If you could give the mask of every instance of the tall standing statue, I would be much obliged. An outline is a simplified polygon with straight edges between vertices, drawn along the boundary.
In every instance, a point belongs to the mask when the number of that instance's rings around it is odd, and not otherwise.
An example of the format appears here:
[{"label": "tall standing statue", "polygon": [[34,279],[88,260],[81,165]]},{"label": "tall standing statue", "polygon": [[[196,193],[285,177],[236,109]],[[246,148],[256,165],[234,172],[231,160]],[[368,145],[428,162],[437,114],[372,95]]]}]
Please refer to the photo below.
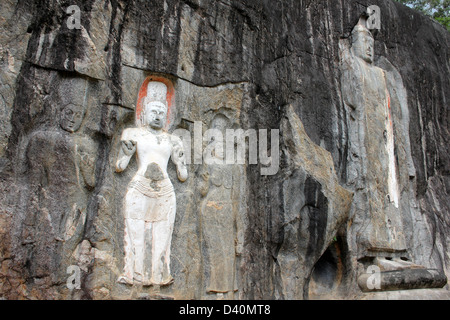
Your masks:
[{"label": "tall standing statue", "polygon": [[[176,210],[176,199],[173,187],[167,172],[167,165],[170,157],[176,166],[178,178],[182,182],[186,180],[188,175],[186,166],[182,141],[177,137],[163,131],[168,111],[167,97],[167,86],[161,82],[151,81],[148,85],[142,113],[137,119],[137,127],[125,129],[122,134],[119,154],[116,164],[116,172],[121,172],[126,169],[132,156],[136,153],[138,168],[128,187],[124,201],[124,214],[125,222],[124,245],[125,253],[123,274],[117,279],[119,283],[129,284],[140,283],[145,286],[156,285],[160,286],[167,285],[173,282],[170,270],[170,250]],[[151,266],[147,269],[144,263],[147,255],[151,255]],[[148,235],[150,239],[150,244],[146,240]]]},{"label": "tall standing statue", "polygon": [[353,30],[351,35],[352,43],[349,54],[342,60],[342,74],[341,83],[344,101],[350,114],[348,126],[349,136],[347,183],[354,191],[353,215],[356,235],[357,259],[367,268],[378,267],[380,271],[378,284],[372,284],[371,272],[364,270],[357,280],[362,291],[412,289],[443,286],[447,281],[443,272],[414,264],[408,255],[402,218],[400,191],[398,180],[399,174],[395,152],[395,139],[390,96],[388,85],[386,71],[374,65],[374,38],[366,26],[363,16]]},{"label": "tall standing statue", "polygon": [[394,135],[392,117],[390,107],[390,99],[384,70],[373,65],[374,51],[374,39],[371,33],[361,20],[352,31],[352,45],[348,59],[344,63],[342,84],[344,100],[350,111],[349,136],[349,152],[350,160],[347,181],[356,190],[355,197],[358,204],[357,212],[358,218],[363,218],[361,231],[358,235],[360,254],[364,256],[389,256],[394,252],[405,253],[406,247],[399,208],[399,192],[396,163],[394,151]]}]

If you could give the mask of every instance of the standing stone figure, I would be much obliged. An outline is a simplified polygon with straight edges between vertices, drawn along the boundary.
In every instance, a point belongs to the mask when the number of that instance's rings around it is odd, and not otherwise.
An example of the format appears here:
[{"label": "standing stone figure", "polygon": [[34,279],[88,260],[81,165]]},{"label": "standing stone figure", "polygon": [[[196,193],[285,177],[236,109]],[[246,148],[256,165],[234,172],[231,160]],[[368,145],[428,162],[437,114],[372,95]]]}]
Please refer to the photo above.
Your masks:
[{"label": "standing stone figure", "polygon": [[[364,270],[358,278],[358,284],[362,291],[412,289],[431,287],[442,287],[447,281],[444,272],[429,269],[413,263],[408,256],[404,231],[398,179],[399,173],[396,162],[392,113],[389,91],[396,88],[388,88],[386,71],[373,65],[374,49],[374,38],[365,25],[363,16],[352,32],[352,43],[350,54],[343,59],[341,82],[344,100],[350,114],[348,126],[349,136],[347,183],[354,189],[353,207],[352,211],[356,233],[357,259],[363,264]],[[378,285],[371,285],[372,273],[368,271],[370,266],[377,266],[380,271]]]},{"label": "standing stone figure", "polygon": [[95,185],[96,144],[89,136],[77,133],[82,123],[85,113],[85,107],[71,103],[65,106],[61,111],[59,130],[37,131],[31,135],[26,151],[27,178],[30,185],[26,202],[27,206],[22,233],[23,242],[29,249],[29,260],[30,276],[38,277],[54,276],[56,271],[61,272],[63,277],[67,276],[66,271],[61,264],[68,263],[71,256],[83,236],[87,213],[87,204],[91,193]]},{"label": "standing stone figure", "polygon": [[[124,214],[125,222],[124,245],[125,254],[124,263],[124,272],[118,279],[119,283],[129,284],[140,283],[145,286],[156,285],[160,286],[167,285],[174,281],[170,273],[170,250],[176,210],[176,199],[173,187],[167,172],[167,165],[170,157],[176,166],[178,178],[182,182],[187,179],[187,172],[182,141],[177,137],[163,131],[168,109],[167,100],[167,87],[162,82],[150,81],[148,86],[140,121],[137,119],[137,128],[129,128],[124,130],[121,137],[121,144],[116,165],[116,172],[121,172],[126,169],[132,156],[136,153],[138,169],[128,186],[124,201]],[[144,261],[147,255],[151,255],[151,268],[146,268]],[[149,244],[146,238],[150,238]]]},{"label": "standing stone figure", "polygon": [[[238,290],[237,283],[237,257],[241,255],[243,248],[243,235],[239,209],[239,202],[240,196],[239,185],[242,178],[239,165],[225,163],[224,149],[220,144],[214,150],[209,159],[210,164],[204,164],[200,188],[200,193],[204,198],[201,205],[201,226],[204,275],[206,292],[220,299],[224,298],[229,299],[233,297],[233,293]],[[228,124],[228,119],[219,114],[212,121],[211,128],[224,137]],[[217,142],[212,139],[212,143]]]},{"label": "standing stone figure", "polygon": [[344,62],[342,84],[344,100],[350,111],[349,136],[349,169],[347,173],[347,182],[356,190],[355,195],[356,219],[362,220],[360,232],[357,236],[360,256],[373,256],[390,257],[394,253],[402,254],[406,253],[406,247],[399,207],[399,192],[396,163],[394,151],[394,137],[389,94],[385,71],[373,65],[374,49],[374,40],[371,33],[361,21],[352,30],[352,45],[349,58]]}]

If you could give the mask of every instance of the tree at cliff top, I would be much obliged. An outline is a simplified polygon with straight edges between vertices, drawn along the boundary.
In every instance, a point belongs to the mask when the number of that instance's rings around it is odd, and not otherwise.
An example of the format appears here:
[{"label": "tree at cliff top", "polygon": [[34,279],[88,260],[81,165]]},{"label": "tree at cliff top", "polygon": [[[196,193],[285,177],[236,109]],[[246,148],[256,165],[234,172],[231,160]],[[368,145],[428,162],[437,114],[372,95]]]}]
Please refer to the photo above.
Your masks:
[{"label": "tree at cliff top", "polygon": [[431,17],[440,23],[450,31],[450,0],[395,0],[406,5],[412,8],[422,12],[426,15]]}]

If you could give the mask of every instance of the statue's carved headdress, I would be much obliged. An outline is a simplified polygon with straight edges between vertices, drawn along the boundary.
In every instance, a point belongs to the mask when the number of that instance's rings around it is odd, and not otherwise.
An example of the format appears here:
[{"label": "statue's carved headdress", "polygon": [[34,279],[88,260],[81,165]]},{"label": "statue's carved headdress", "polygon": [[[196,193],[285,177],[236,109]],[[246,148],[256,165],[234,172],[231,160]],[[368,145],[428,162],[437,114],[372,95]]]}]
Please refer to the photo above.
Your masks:
[{"label": "statue's carved headdress", "polygon": [[167,107],[167,87],[164,83],[156,81],[150,81],[147,86],[147,94],[145,98],[144,99],[144,108],[146,107],[145,106],[152,102],[158,102],[165,106],[166,109]]},{"label": "statue's carved headdress", "polygon": [[[147,106],[150,104],[157,105],[166,109],[166,111],[168,110],[167,95],[167,87],[164,83],[157,81],[150,81],[147,86],[147,94],[144,98],[142,112],[142,114],[145,114]],[[142,115],[137,122],[138,126],[142,126],[144,121]]]},{"label": "statue's carved headdress", "polygon": [[366,23],[367,19],[365,17],[361,17],[360,19],[353,29],[351,33],[352,38],[352,42],[354,42],[355,41],[357,37],[355,36],[359,33],[363,33],[373,38],[373,35],[371,31],[367,28]]}]

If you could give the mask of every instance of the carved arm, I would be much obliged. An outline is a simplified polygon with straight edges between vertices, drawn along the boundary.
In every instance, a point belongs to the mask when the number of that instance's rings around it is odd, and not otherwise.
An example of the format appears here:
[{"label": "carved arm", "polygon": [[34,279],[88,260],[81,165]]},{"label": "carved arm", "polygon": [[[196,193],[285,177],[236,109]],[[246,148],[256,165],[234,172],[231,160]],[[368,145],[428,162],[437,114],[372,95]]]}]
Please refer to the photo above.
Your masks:
[{"label": "carved arm", "polygon": [[116,163],[116,172],[121,172],[126,169],[128,165],[131,158],[136,151],[136,141],[130,140],[122,140],[121,142],[121,146],[119,150],[119,154]]},{"label": "carved arm", "polygon": [[176,137],[172,141],[173,145],[172,151],[171,158],[177,169],[177,175],[179,180],[183,182],[188,178],[188,174],[187,170],[185,157],[183,145],[180,139]]}]

